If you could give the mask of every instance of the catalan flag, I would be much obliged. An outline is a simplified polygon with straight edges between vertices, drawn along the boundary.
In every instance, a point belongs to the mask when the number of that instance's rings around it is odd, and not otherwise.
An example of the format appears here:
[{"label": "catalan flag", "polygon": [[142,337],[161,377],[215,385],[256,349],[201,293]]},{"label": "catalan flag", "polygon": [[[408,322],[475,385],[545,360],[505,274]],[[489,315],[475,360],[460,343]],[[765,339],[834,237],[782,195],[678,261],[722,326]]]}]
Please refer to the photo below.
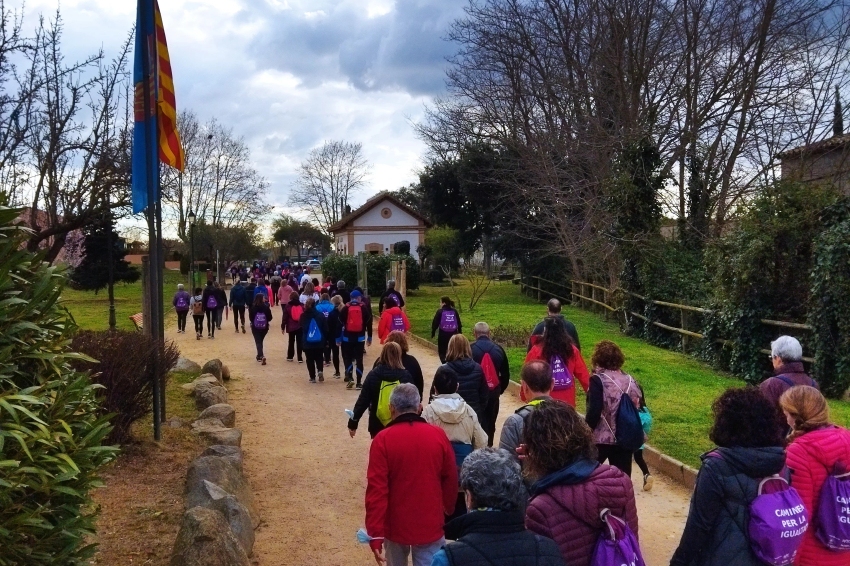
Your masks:
[{"label": "catalan flag", "polygon": [[[177,130],[177,114],[171,65],[160,11],[156,0],[138,0],[134,66],[134,134],[132,164],[132,196],[134,213],[139,213],[148,206],[151,187],[155,203],[159,198],[159,161],[182,171],[184,167],[184,154]],[[145,100],[146,92],[149,98]]]}]

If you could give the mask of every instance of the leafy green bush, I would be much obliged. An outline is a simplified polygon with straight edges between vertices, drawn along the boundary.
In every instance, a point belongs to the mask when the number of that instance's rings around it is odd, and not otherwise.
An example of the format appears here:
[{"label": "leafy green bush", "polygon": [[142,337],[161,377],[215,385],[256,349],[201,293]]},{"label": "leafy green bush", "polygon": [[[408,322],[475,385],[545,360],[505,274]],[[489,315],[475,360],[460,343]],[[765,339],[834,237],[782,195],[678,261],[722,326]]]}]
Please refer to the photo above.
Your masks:
[{"label": "leafy green bush", "polygon": [[[412,256],[375,254],[367,256],[367,273],[368,291],[371,296],[380,296],[386,289],[386,276],[392,261],[407,260],[407,279],[406,284],[408,289],[418,289],[421,281],[421,270],[417,261]],[[349,289],[353,288],[357,281],[357,261],[356,256],[331,254],[322,261],[322,276],[330,276],[337,280],[341,279],[345,281]]]},{"label": "leafy green bush", "polygon": [[355,256],[338,254],[334,253],[327,256],[323,259],[321,269],[323,277],[333,277],[335,281],[342,279],[351,289],[355,286],[357,278],[357,261]]},{"label": "leafy green bush", "polygon": [[72,342],[72,348],[88,356],[97,362],[81,360],[73,364],[81,371],[90,371],[94,382],[102,386],[102,412],[113,415],[111,421],[113,428],[107,439],[110,443],[122,444],[130,439],[130,428],[133,423],[151,413],[153,402],[153,384],[156,379],[165,386],[170,369],[174,367],[179,357],[179,349],[170,341],[163,345],[149,336],[133,332],[85,331],[77,334]]},{"label": "leafy green bush", "polygon": [[20,211],[0,207],[0,370],[0,565],[34,564],[56,566],[83,565],[93,553],[94,547],[85,543],[85,537],[93,533],[95,510],[89,495],[91,489],[98,486],[97,471],[115,457],[116,449],[101,445],[110,431],[109,418],[102,414],[97,398],[99,387],[71,366],[80,355],[71,353],[68,346],[76,327],[65,310],[58,303],[65,279],[61,271],[42,262],[40,257],[21,249],[27,237],[22,229],[11,224]]},{"label": "leafy green bush", "polygon": [[520,325],[508,324],[504,325],[498,325],[491,327],[491,334],[492,340],[504,347],[525,347],[534,328]]}]

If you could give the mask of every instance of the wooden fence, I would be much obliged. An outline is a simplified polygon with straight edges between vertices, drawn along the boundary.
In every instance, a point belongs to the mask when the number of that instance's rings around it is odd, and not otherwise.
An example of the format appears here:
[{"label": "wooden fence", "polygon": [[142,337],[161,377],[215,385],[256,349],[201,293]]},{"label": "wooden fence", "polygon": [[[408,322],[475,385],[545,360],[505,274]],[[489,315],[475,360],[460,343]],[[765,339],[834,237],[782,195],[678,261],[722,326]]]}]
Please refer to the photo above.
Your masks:
[{"label": "wooden fence", "polygon": [[[584,309],[602,311],[607,317],[612,314],[625,317],[625,323],[630,315],[664,330],[681,335],[681,346],[684,353],[689,349],[689,339],[703,340],[705,336],[701,333],[688,329],[689,313],[709,314],[714,313],[711,309],[651,299],[621,288],[610,289],[591,283],[579,281],[570,281],[567,285],[536,276],[520,276],[518,281],[524,294],[528,290],[535,292],[538,302],[553,297],[564,302]],[[679,311],[680,327],[673,326],[649,319],[641,313],[630,310],[626,310],[625,306],[615,304],[614,298],[617,294],[630,296],[648,304]],[[803,331],[811,331],[812,327],[806,324],[768,319],[762,319],[761,324],[768,326]],[[802,357],[803,362],[813,363],[814,359],[810,357]],[[725,345],[733,342],[723,339],[715,340]],[[770,354],[770,349],[761,349],[761,353]],[[557,290],[563,290],[560,294],[553,291],[553,287]]]}]

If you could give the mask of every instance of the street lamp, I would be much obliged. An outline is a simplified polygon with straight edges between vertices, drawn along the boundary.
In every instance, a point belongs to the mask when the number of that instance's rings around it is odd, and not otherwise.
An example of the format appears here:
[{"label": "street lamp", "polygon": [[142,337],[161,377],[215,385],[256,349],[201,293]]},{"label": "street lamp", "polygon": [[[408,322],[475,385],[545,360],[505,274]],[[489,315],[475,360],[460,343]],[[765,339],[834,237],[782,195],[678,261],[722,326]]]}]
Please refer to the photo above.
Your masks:
[{"label": "street lamp", "polygon": [[194,246],[194,233],[196,218],[196,216],[193,211],[190,210],[187,217],[190,225],[191,264],[192,290],[192,294],[194,294],[194,289],[196,286],[195,267]]}]

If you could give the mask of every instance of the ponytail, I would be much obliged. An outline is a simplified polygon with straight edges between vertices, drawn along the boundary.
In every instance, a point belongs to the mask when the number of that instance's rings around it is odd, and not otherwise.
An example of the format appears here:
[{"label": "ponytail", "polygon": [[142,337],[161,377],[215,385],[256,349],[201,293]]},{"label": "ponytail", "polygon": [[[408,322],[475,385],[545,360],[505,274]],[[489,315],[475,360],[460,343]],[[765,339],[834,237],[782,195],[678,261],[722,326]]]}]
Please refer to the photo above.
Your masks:
[{"label": "ponytail", "polygon": [[439,300],[447,307],[454,310],[455,306],[453,300],[449,297],[448,296],[444,296]]}]

